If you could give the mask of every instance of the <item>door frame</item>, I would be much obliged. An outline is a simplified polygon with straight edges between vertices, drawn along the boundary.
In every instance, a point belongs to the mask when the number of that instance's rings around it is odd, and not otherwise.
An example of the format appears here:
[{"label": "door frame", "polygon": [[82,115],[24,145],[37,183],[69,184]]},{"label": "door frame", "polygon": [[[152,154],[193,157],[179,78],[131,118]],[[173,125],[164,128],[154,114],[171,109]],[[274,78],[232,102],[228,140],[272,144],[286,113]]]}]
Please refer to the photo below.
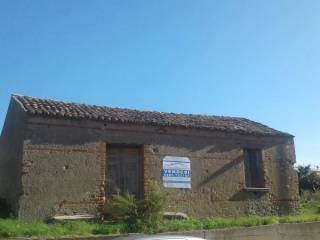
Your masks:
[{"label": "door frame", "polygon": [[104,172],[105,170],[105,198],[107,199],[110,197],[109,192],[109,187],[110,187],[108,179],[109,177],[109,166],[108,151],[110,147],[117,147],[122,148],[120,147],[129,148],[134,148],[138,149],[139,153],[139,164],[140,166],[138,179],[139,187],[139,196],[136,198],[140,200],[144,198],[144,146],[139,144],[116,143],[115,143],[106,143],[105,167]]}]

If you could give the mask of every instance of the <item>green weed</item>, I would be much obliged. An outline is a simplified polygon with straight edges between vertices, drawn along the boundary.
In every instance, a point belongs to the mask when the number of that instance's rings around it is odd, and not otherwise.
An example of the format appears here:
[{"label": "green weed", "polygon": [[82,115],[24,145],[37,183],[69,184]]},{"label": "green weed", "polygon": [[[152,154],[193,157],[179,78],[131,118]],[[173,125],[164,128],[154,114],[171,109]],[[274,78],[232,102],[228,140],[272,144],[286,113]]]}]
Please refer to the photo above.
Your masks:
[{"label": "green weed", "polygon": [[[120,200],[119,204],[123,206],[127,206],[125,211],[120,209],[118,213],[118,222],[98,223],[93,222],[77,221],[58,223],[53,223],[47,224],[39,222],[25,222],[21,220],[11,219],[0,219],[0,238],[17,237],[26,237],[35,236],[50,237],[80,235],[109,234],[117,234],[133,232],[137,232],[152,233],[197,230],[217,229],[222,228],[245,227],[274,224],[311,222],[316,221],[320,221],[320,194],[306,194],[301,200],[301,212],[299,215],[279,216],[255,216],[231,218],[220,218],[216,217],[200,219],[192,218],[184,220],[163,220],[159,214],[163,210],[161,205],[153,204],[163,198],[155,187],[156,192],[150,196],[146,205],[142,209],[137,210],[135,202],[129,197]],[[132,214],[137,214],[137,219],[128,221],[128,217]],[[149,221],[141,221],[144,216]],[[135,211],[142,211],[139,214]],[[157,224],[152,224],[154,220]]]}]

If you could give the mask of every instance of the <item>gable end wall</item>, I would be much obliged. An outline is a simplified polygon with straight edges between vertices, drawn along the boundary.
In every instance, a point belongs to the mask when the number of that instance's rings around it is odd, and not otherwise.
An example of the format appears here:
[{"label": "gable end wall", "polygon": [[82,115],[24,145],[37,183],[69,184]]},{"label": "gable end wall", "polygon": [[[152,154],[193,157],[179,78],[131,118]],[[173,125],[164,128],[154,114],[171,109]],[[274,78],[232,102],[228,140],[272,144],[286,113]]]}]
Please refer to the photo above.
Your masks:
[{"label": "gable end wall", "polygon": [[22,166],[23,138],[24,140],[26,114],[19,104],[19,103],[12,99],[11,99],[5,121],[2,131],[0,141],[0,198],[5,199],[10,206],[12,211],[14,215],[17,215],[19,210],[19,199],[22,192],[21,184]]}]

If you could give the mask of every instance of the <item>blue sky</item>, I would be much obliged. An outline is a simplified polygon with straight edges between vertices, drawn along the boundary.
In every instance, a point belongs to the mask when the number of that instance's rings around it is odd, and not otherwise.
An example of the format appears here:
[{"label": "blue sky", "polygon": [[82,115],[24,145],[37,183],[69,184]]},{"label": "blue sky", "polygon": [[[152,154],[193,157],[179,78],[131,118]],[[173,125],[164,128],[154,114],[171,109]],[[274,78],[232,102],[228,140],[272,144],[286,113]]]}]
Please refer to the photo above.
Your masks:
[{"label": "blue sky", "polygon": [[309,164],[320,165],[320,106],[320,0],[263,0],[259,1],[231,0],[218,1],[214,0],[99,0],[91,1],[73,0],[37,0],[30,1],[0,0],[0,127],[3,124],[11,93],[94,104],[152,110],[191,113],[236,116],[249,118],[295,135],[297,159],[298,164]]}]

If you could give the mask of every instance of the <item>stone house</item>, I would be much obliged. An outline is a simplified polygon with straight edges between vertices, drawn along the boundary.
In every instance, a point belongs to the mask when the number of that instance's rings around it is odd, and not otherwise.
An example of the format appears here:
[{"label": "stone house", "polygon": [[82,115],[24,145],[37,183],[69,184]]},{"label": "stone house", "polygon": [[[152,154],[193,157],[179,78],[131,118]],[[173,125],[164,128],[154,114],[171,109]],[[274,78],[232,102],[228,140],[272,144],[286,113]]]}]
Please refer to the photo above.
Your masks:
[{"label": "stone house", "polygon": [[293,136],[243,118],[167,113],[114,108],[65,102],[24,96],[12,95],[0,140],[0,197],[6,200],[10,205],[14,214],[21,218],[34,219],[45,219],[57,215],[99,214],[109,195],[120,192],[127,191],[142,199],[152,180],[159,182],[167,193],[169,200],[168,211],[185,213],[191,216],[226,216],[261,215],[291,213],[296,212],[298,201],[298,190],[297,175],[293,168],[295,157]]}]

